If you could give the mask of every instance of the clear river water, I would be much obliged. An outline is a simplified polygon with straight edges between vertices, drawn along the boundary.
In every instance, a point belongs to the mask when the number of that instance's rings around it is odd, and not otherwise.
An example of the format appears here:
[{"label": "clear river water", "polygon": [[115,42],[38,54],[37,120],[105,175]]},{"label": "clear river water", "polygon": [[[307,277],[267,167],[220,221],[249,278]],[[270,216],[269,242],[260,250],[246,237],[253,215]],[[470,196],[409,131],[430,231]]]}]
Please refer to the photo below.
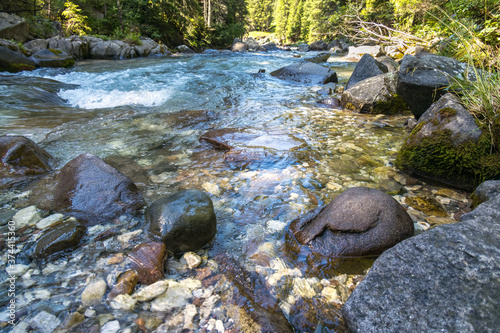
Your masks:
[{"label": "clear river water", "polygon": [[[221,53],[213,55],[175,56],[117,61],[83,61],[68,69],[43,69],[15,74],[0,73],[0,133],[26,136],[48,151],[56,160],[56,170],[83,152],[95,154],[131,178],[138,186],[148,203],[182,188],[205,190],[213,200],[217,218],[218,230],[215,239],[198,253],[203,262],[196,268],[188,268],[184,258],[168,257],[164,278],[175,282],[182,294],[168,311],[157,311],[155,300],[136,303],[132,308],[112,306],[105,300],[93,307],[82,306],[80,296],[86,284],[99,277],[112,284],[123,267],[109,263],[110,259],[128,251],[147,237],[142,218],[123,219],[112,224],[90,226],[80,246],[66,256],[42,265],[22,261],[28,268],[17,281],[17,332],[34,331],[44,318],[56,318],[61,328],[73,312],[81,313],[90,326],[98,320],[102,332],[190,332],[223,332],[252,331],[245,316],[266,299],[273,299],[295,330],[302,332],[343,331],[339,308],[373,262],[372,258],[353,260],[330,260],[286,252],[284,244],[286,228],[289,222],[311,209],[326,203],[349,187],[366,186],[384,190],[404,204],[405,198],[423,194],[436,195],[447,210],[449,220],[466,198],[445,194],[442,188],[424,184],[399,173],[393,166],[395,156],[408,133],[404,126],[411,113],[392,116],[358,114],[348,110],[332,109],[316,102],[322,98],[311,85],[277,79],[269,75],[272,70],[318,55],[312,52],[296,57],[291,51],[260,54]],[[220,129],[236,129],[254,134],[249,139],[234,143],[243,153],[232,158],[199,139],[206,131]],[[229,277],[199,284],[201,274],[209,267],[215,276],[225,273],[215,258],[221,255],[231,258],[247,276],[247,293]],[[30,188],[15,188],[0,191],[1,212],[15,211],[27,205]],[[339,57],[322,64],[337,71],[340,86],[346,83],[355,65]],[[432,225],[432,215],[405,204],[419,232]],[[102,242],[93,242],[95,235],[118,226],[118,234]],[[18,243],[18,252],[38,237],[35,232]],[[5,325],[5,310],[1,309],[0,320],[7,331],[13,328]],[[126,241],[117,236],[138,231]],[[8,276],[1,270],[2,282]]]}]

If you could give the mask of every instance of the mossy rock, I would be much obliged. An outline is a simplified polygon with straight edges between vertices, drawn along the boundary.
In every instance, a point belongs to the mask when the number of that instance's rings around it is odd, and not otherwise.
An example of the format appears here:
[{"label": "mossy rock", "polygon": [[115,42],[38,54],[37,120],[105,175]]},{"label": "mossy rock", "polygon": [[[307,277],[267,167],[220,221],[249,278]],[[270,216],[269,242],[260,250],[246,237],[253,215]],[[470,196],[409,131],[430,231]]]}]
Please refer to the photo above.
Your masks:
[{"label": "mossy rock", "polygon": [[407,173],[443,183],[466,190],[471,191],[483,181],[500,177],[500,155],[491,151],[491,135],[489,131],[481,131],[471,114],[461,105],[458,99],[451,94],[446,94],[422,115],[417,125],[401,148],[396,159],[396,166]]},{"label": "mossy rock", "polygon": [[61,50],[50,48],[52,49],[44,49],[37,52],[30,58],[35,62],[37,66],[42,67],[62,67],[66,68],[70,67],[74,65],[75,61],[72,56],[65,52]]},{"label": "mossy rock", "polygon": [[400,98],[396,92],[397,78],[397,73],[390,72],[362,80],[343,92],[341,98],[341,106],[361,113],[380,114],[386,114],[388,115],[400,113],[408,109],[405,102]]},{"label": "mossy rock", "polygon": [[0,71],[18,72],[26,70],[33,70],[37,67],[34,61],[21,54],[2,46],[0,46]]}]

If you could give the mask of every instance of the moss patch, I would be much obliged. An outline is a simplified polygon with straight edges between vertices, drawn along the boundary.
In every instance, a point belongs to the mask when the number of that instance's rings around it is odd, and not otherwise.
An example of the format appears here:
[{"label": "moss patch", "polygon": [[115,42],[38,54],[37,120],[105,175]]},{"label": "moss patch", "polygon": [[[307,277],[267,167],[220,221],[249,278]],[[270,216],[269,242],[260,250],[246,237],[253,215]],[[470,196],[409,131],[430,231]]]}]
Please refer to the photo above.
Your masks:
[{"label": "moss patch", "polygon": [[60,55],[64,52],[63,51],[56,49],[49,48],[49,52],[50,51],[56,55]]},{"label": "moss patch", "polygon": [[491,154],[491,135],[487,132],[482,134],[477,143],[471,140],[457,144],[453,142],[451,131],[443,128],[435,130],[432,135],[417,139],[416,135],[427,123],[422,121],[414,130],[397,155],[396,162],[397,167],[407,172],[469,190],[473,189],[485,180],[498,178],[500,174],[500,154]]}]

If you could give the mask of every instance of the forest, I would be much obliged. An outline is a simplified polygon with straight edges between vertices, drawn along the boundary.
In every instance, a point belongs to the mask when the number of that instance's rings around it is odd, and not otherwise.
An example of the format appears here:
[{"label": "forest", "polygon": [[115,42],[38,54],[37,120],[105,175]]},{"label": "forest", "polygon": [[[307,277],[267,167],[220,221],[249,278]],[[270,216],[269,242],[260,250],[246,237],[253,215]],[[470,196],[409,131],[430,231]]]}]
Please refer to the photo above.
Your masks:
[{"label": "forest", "polygon": [[229,47],[235,37],[241,37],[250,31],[272,33],[275,40],[284,43],[311,42],[342,37],[367,42],[394,41],[395,34],[423,44],[437,38],[450,37],[449,42],[453,44],[453,37],[468,35],[480,49],[484,44],[495,48],[500,45],[500,3],[495,0],[245,0],[72,0],[4,0],[0,6],[0,11],[19,14],[29,20],[32,25],[38,28],[38,37],[46,37],[52,27],[52,22],[58,22],[64,34],[92,35],[134,40],[143,35],[172,46],[184,43],[198,49],[210,47]]}]

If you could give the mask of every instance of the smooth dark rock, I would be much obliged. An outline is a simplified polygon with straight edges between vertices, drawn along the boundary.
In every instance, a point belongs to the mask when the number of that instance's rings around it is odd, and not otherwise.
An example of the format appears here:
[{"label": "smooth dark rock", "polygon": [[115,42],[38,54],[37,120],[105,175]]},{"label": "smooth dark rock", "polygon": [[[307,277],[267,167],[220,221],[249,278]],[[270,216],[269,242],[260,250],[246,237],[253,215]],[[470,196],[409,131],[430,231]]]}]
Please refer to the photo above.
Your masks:
[{"label": "smooth dark rock", "polygon": [[153,234],[161,238],[169,250],[176,252],[197,251],[213,239],[217,230],[217,223],[212,201],[208,195],[204,192],[196,190],[183,190],[171,195],[163,197],[157,200],[146,209],[145,214],[146,221],[149,223],[149,231]]},{"label": "smooth dark rock", "polygon": [[78,217],[92,223],[95,219],[100,220],[104,219],[108,220],[113,219],[125,214],[137,215],[145,203],[143,198],[136,186],[130,179],[94,155],[88,153],[80,155],[66,164],[60,171],[52,186],[54,191],[48,194],[40,193],[32,202],[42,209],[51,210],[60,210],[81,213]]},{"label": "smooth dark rock", "polygon": [[[144,243],[136,246],[129,255],[129,259],[132,261],[131,268],[137,272],[138,283],[148,285],[156,282],[163,278],[164,274],[164,262],[167,255],[167,250],[164,243],[156,242],[151,242],[149,243]],[[135,280],[132,273],[127,277]]]},{"label": "smooth dark rock", "polygon": [[263,44],[262,47],[268,51],[276,51],[280,49],[277,47],[275,43],[270,42],[270,43]]},{"label": "smooth dark rock", "polygon": [[291,222],[289,229],[291,236],[289,240],[291,249],[296,245],[292,242],[295,240],[300,244],[309,246],[312,251],[327,257],[346,257],[370,255],[377,255],[414,234],[413,222],[402,206],[389,195],[379,190],[361,187],[348,189],[338,196],[327,205],[310,211],[301,217]]},{"label": "smooth dark rock", "polygon": [[328,53],[320,53],[310,58],[306,58],[305,61],[306,61],[318,64],[328,62],[326,61],[330,58],[330,54]]},{"label": "smooth dark rock", "polygon": [[282,79],[295,81],[304,83],[315,84],[325,84],[331,82],[338,82],[337,76],[336,72],[326,67],[316,64],[309,62],[302,62],[287,66],[272,72],[270,74],[275,77]]},{"label": "smooth dark rock", "polygon": [[343,91],[341,98],[341,106],[361,113],[380,114],[393,114],[400,113],[408,109],[403,99],[398,96],[396,92],[397,80],[397,74],[393,72],[388,73],[383,74],[360,81],[348,89]]},{"label": "smooth dark rock", "polygon": [[44,49],[39,51],[32,55],[31,59],[35,62],[38,67],[65,67],[65,68],[73,66],[75,62],[73,58],[65,52],[61,50],[51,49]]},{"label": "smooth dark rock", "polygon": [[340,101],[338,98],[330,97],[331,98],[326,98],[318,101],[319,104],[323,104],[331,108],[339,108],[340,106]]},{"label": "smooth dark rock", "polygon": [[477,126],[474,118],[461,104],[457,97],[450,93],[441,97],[439,101],[432,105],[420,118],[417,125],[400,149],[396,158],[396,165],[402,170],[414,176],[435,181],[463,189],[471,191],[482,182],[489,179],[494,179],[500,175],[500,154],[491,151],[491,138]]},{"label": "smooth dark rock", "polygon": [[443,89],[453,83],[453,78],[460,74],[463,74],[468,64],[461,63],[454,59],[427,53],[421,53],[415,56],[409,55],[405,55],[401,63],[398,76],[398,81],[397,92],[405,101],[413,114],[417,119],[436,101],[447,92]]},{"label": "smooth dark rock", "polygon": [[35,62],[27,57],[21,54],[2,46],[0,46],[0,71],[19,72],[25,70],[35,70],[36,66]]},{"label": "smooth dark rock", "polygon": [[500,217],[500,196],[496,195],[488,201],[480,205],[472,212],[462,216],[460,223],[439,226],[402,242],[382,254],[375,262],[366,277],[356,288],[343,307],[343,316],[351,332],[497,332],[500,325],[500,279]]},{"label": "smooth dark rock", "polygon": [[33,254],[36,259],[45,259],[52,255],[78,246],[82,237],[86,233],[86,228],[77,221],[71,219],[61,223],[51,228],[38,239],[34,248]]},{"label": "smooth dark rock", "polygon": [[322,41],[315,41],[309,45],[310,50],[313,51],[323,51],[328,50],[328,45],[326,42]]},{"label": "smooth dark rock", "polygon": [[356,65],[356,66],[346,85],[346,89],[349,89],[357,83],[366,79],[380,75],[388,72],[387,66],[377,60],[369,54],[364,54]]}]

